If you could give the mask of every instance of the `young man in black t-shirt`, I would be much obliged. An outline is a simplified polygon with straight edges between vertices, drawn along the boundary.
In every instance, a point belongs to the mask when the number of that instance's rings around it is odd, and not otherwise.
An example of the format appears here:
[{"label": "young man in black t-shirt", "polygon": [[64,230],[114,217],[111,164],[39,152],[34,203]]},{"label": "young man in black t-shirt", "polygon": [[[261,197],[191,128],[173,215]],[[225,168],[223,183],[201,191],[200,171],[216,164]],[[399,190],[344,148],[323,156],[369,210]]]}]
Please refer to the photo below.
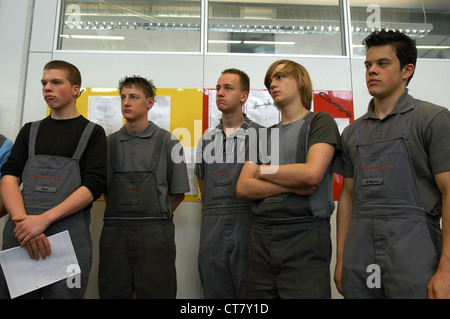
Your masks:
[{"label": "young man in black t-shirt", "polygon": [[[47,236],[66,230],[69,232],[81,270],[81,289],[68,288],[64,280],[30,293],[25,296],[31,298],[83,298],[87,283],[92,259],[92,251],[89,228],[89,216],[92,203],[104,193],[106,184],[106,137],[103,128],[87,120],[77,111],[76,100],[80,94],[81,78],[78,68],[64,61],[51,61],[44,68],[41,84],[44,98],[52,113],[41,121],[25,124],[18,135],[8,160],[2,167],[2,197],[10,217],[5,224],[3,250],[20,245],[25,247],[32,259],[46,258],[52,252]],[[0,298],[9,298],[2,272],[0,278]],[[23,190],[19,188],[23,181]]]}]

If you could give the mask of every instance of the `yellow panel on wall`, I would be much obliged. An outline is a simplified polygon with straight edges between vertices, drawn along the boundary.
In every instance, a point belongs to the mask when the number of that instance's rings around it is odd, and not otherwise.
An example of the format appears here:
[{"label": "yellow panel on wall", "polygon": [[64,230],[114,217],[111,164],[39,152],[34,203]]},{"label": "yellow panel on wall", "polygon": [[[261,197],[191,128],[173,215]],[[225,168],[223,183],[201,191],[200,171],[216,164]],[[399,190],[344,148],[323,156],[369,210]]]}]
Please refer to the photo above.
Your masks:
[{"label": "yellow panel on wall", "polygon": [[[196,146],[199,139],[202,135],[203,97],[203,93],[202,89],[186,89],[158,88],[155,95],[159,97],[166,96],[170,96],[170,131],[179,138],[183,147],[188,148],[192,148]],[[106,88],[89,87],[82,88],[83,92],[77,100],[77,106],[79,113],[89,119],[89,98],[93,96],[119,96],[119,90],[116,88]],[[184,199],[188,201],[199,201],[199,195],[188,195]],[[50,110],[47,106],[47,115],[50,115]],[[150,112],[150,120],[151,118],[151,110]],[[196,189],[193,193],[197,193]],[[190,159],[187,159],[188,164]]]}]

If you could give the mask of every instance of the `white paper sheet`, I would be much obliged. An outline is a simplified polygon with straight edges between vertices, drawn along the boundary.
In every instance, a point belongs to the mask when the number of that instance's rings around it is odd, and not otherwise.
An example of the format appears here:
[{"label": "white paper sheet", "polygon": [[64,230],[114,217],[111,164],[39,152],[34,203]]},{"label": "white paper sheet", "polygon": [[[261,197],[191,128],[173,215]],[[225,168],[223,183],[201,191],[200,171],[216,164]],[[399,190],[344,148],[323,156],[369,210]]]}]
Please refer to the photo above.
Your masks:
[{"label": "white paper sheet", "polygon": [[248,117],[255,122],[264,126],[269,127],[280,122],[281,118],[280,112],[274,104],[272,98],[267,90],[251,90],[247,101],[245,105],[245,111]]},{"label": "white paper sheet", "polygon": [[88,119],[95,123],[100,125],[104,128],[106,135],[108,135],[120,129],[123,124],[123,120],[121,110],[121,103],[120,96],[90,96],[89,98]]},{"label": "white paper sheet", "polygon": [[51,247],[51,255],[44,259],[34,260],[30,258],[26,249],[20,246],[6,250],[0,252],[0,261],[7,283],[11,298],[16,297],[51,284],[56,282],[81,273],[72,243],[68,231],[65,231],[48,237]]},{"label": "white paper sheet", "polygon": [[170,124],[171,102],[171,96],[155,96],[155,102],[153,106],[150,110],[148,114],[148,119],[152,121],[153,123],[166,130],[170,132],[171,130]]},{"label": "white paper sheet", "polygon": [[[249,118],[257,123],[267,127],[269,127],[280,122],[281,118],[281,115],[277,107],[273,105],[273,101],[267,90],[251,90],[249,93],[249,97],[244,105],[243,110]],[[209,124],[208,128],[214,128],[220,121],[222,114],[218,109],[216,105],[216,95],[217,91],[214,89],[210,89],[208,93],[209,120]]]}]

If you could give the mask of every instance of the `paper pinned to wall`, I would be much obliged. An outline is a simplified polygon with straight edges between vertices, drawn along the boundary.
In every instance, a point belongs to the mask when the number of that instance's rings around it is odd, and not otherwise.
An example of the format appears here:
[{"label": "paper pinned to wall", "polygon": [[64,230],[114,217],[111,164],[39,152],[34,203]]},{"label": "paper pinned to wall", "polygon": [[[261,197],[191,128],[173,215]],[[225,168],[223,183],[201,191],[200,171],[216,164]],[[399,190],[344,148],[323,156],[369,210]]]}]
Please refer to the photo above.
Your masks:
[{"label": "paper pinned to wall", "polygon": [[155,96],[155,102],[153,106],[150,110],[148,114],[148,119],[151,120],[155,124],[164,129],[170,132],[171,131],[170,127],[171,113],[171,96]]},{"label": "paper pinned to wall", "polygon": [[[251,90],[249,93],[249,97],[244,105],[243,110],[249,118],[257,123],[267,127],[277,124],[280,120],[280,113],[276,106],[274,106],[272,98],[267,90]],[[222,114],[220,110],[218,110],[216,103],[216,94],[218,92],[214,89],[208,89],[208,100],[209,128],[215,127],[220,121]]]},{"label": "paper pinned to wall", "polygon": [[104,128],[106,135],[108,135],[118,130],[122,127],[123,123],[123,119],[122,115],[121,108],[120,96],[89,96],[88,108],[88,112],[87,116],[89,120],[95,123],[100,125]]},{"label": "paper pinned to wall", "polygon": [[278,123],[281,119],[280,113],[277,107],[273,104],[273,100],[268,91],[266,90],[251,90],[247,101],[245,105],[245,109],[244,111],[250,119],[263,126],[268,127]]},{"label": "paper pinned to wall", "polygon": [[[89,96],[87,118],[93,122],[100,125],[104,128],[106,135],[113,133],[120,129],[123,125],[123,118],[121,110],[121,103],[120,96]],[[156,96],[154,105],[150,110],[147,118],[160,127],[170,131],[170,119],[171,101],[170,96]]]}]

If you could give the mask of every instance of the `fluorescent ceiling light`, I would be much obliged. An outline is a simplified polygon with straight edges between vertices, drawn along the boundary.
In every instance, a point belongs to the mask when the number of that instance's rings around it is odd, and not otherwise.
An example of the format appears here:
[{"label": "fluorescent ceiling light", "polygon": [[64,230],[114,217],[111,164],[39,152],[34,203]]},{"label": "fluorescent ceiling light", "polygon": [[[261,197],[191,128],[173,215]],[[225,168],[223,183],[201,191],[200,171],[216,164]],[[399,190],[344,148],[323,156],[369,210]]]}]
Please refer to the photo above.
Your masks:
[{"label": "fluorescent ceiling light", "polygon": [[102,40],[124,40],[124,36],[106,36],[88,35],[70,35],[71,38],[78,39],[85,39]]},{"label": "fluorescent ceiling light", "polygon": [[243,42],[239,40],[208,40],[208,43],[212,43],[229,44],[238,44]]},{"label": "fluorescent ceiling light", "polygon": [[[450,49],[450,46],[441,46],[423,45],[417,45],[416,48],[419,49]],[[363,48],[366,46],[362,45],[358,45],[354,44],[353,47],[358,48]]]},{"label": "fluorescent ceiling light", "polygon": [[273,41],[245,41],[242,43],[247,44],[261,44],[278,45],[294,45],[295,43],[296,42],[291,42]]},{"label": "fluorescent ceiling light", "polygon": [[450,47],[450,46],[433,46],[423,45],[419,45],[415,47],[417,47],[417,49],[449,49]]}]

